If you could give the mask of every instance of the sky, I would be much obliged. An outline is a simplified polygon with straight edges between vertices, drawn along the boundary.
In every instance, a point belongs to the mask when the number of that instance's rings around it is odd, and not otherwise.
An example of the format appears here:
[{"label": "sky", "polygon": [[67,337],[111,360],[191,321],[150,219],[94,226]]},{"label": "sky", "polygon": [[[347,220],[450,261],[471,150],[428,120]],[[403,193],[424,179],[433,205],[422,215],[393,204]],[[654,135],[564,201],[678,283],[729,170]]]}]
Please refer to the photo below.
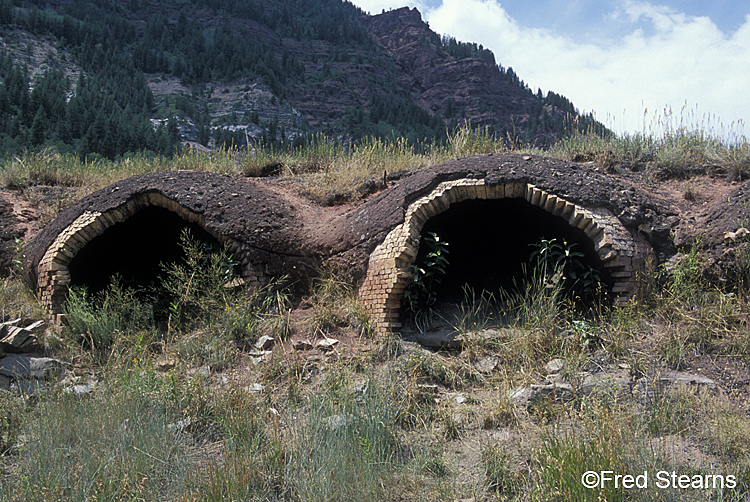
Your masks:
[{"label": "sky", "polygon": [[663,0],[652,1],[627,0],[350,0],[371,15],[405,6],[418,8],[434,32],[455,37],[459,41],[474,42],[492,50],[499,65],[512,68],[533,90],[552,91],[565,96],[583,113],[593,112],[598,120],[619,133],[661,133],[664,126],[698,128],[732,139],[750,135],[750,80],[750,3],[745,0]]}]

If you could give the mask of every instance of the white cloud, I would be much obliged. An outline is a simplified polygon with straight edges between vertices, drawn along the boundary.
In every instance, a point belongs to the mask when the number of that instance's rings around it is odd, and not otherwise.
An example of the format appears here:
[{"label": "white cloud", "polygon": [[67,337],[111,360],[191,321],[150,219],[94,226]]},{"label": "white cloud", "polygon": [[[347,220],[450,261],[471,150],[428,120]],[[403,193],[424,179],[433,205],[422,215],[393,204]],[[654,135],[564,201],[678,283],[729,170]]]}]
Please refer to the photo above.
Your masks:
[{"label": "white cloud", "polygon": [[426,13],[431,27],[440,33],[448,33],[461,40],[481,43],[494,51],[498,62],[510,67],[534,89],[538,87],[565,95],[583,111],[595,111],[598,118],[619,130],[640,131],[645,106],[651,112],[670,107],[678,114],[686,102],[690,108],[697,105],[699,109],[694,125],[698,125],[704,113],[717,116],[725,126],[750,116],[750,100],[744,99],[743,91],[750,79],[750,15],[738,31],[731,35],[723,34],[708,17],[692,17],[663,6],[656,6],[646,2],[624,1],[613,14],[615,19],[624,17],[631,26],[628,35],[596,44],[579,42],[544,30],[524,27],[515,22],[496,0],[444,0],[441,6]]},{"label": "white cloud", "polygon": [[[746,16],[744,24],[734,33],[724,33],[707,17],[690,16],[671,8],[643,1],[622,0],[603,23],[612,23],[611,38],[592,42],[590,38],[573,39],[548,30],[523,26],[513,19],[497,0],[443,0],[438,7],[419,10],[435,32],[452,36],[463,41],[479,43],[492,50],[500,64],[511,68],[534,89],[538,87],[565,95],[582,111],[594,111],[598,119],[620,131],[641,131],[645,108],[648,112],[647,126],[653,114],[670,107],[678,117],[686,102],[692,116],[687,125],[700,125],[706,114],[717,118],[715,125],[727,126],[750,117],[750,101],[746,97],[747,84],[750,80],[750,15]],[[365,0],[356,2],[389,5],[386,0]],[[418,6],[423,2],[410,2],[410,6]]]}]

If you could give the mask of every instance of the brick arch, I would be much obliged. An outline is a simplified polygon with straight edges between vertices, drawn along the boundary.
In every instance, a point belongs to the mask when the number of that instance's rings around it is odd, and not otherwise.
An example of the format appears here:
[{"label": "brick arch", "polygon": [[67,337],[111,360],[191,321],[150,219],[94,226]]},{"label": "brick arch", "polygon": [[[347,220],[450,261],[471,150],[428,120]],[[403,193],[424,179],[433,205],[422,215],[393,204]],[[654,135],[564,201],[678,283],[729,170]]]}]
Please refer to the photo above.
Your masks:
[{"label": "brick arch", "polygon": [[483,179],[461,179],[441,183],[429,194],[415,201],[408,206],[403,223],[392,230],[370,256],[367,273],[359,291],[359,295],[369,313],[374,330],[378,333],[384,333],[401,327],[400,320],[401,299],[411,276],[409,269],[416,259],[423,227],[426,221],[448,209],[452,203],[473,199],[525,198],[529,203],[565,220],[573,227],[581,229],[592,242],[601,261],[614,280],[612,292],[616,295],[616,301],[622,305],[639,292],[639,274],[645,267],[647,259],[653,256],[653,251],[642,235],[627,230],[611,212],[604,208],[586,209],[540,189],[533,185],[521,182],[511,182],[488,186]]},{"label": "brick arch", "polygon": [[[240,243],[206,227],[203,215],[193,212],[171,199],[159,193],[153,192],[139,194],[120,206],[103,212],[93,211],[86,211],[61,232],[47,249],[39,263],[38,270],[37,294],[43,307],[55,314],[60,314],[72,279],[68,266],[78,253],[90,242],[109,228],[128,219],[142,209],[151,206],[157,206],[171,211],[190,223],[197,223],[221,244],[227,244],[230,252],[235,253],[240,249]],[[242,277],[250,276],[249,264],[243,260]]]}]

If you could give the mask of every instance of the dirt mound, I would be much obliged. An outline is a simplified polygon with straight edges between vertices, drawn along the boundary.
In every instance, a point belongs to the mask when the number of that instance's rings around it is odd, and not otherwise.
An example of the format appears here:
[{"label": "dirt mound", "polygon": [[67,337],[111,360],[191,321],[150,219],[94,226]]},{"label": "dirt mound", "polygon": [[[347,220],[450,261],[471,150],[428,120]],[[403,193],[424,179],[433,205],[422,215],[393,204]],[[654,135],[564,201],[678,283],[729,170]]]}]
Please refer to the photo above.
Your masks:
[{"label": "dirt mound", "polygon": [[[126,179],[83,198],[65,210],[28,243],[27,254],[33,272],[55,238],[85,212],[104,212],[121,207],[136,196],[152,193],[161,195],[203,218],[206,230],[243,244],[250,261],[263,264],[268,275],[292,274],[298,278],[315,273],[323,263],[329,263],[351,279],[361,279],[366,270],[369,256],[391,230],[403,222],[410,203],[428,194],[442,182],[461,179],[482,179],[487,186],[518,182],[529,184],[585,208],[607,208],[629,231],[641,233],[655,250],[662,263],[697,235],[704,234],[707,247],[725,258],[715,262],[719,268],[728,266],[727,250],[734,244],[724,239],[724,232],[736,230],[747,213],[748,185],[730,187],[720,180],[702,180],[700,196],[691,202],[679,196],[677,188],[663,185],[646,186],[625,178],[603,173],[591,163],[571,163],[546,157],[514,154],[489,154],[454,160],[419,171],[388,184],[387,188],[358,203],[333,207],[322,207],[297,194],[280,179],[254,179],[203,172],[156,172]],[[13,235],[13,220],[4,227]]]}]

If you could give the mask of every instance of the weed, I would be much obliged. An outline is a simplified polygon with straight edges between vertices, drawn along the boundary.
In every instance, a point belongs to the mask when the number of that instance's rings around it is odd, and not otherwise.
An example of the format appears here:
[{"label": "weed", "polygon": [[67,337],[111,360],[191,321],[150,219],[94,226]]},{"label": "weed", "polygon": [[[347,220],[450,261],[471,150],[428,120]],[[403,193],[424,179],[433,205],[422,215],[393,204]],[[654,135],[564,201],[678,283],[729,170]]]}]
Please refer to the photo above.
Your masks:
[{"label": "weed", "polygon": [[496,138],[490,131],[488,127],[480,128],[472,128],[470,122],[456,128],[448,139],[448,147],[453,158],[460,158],[472,155],[498,152],[502,152],[507,150],[504,143]]},{"label": "weed", "polygon": [[484,444],[481,450],[482,463],[484,470],[487,489],[506,496],[511,495],[518,491],[525,483],[524,475],[511,467],[509,455],[506,450],[498,446]]},{"label": "weed", "polygon": [[167,295],[167,303],[174,306],[173,311],[182,315],[183,319],[174,321],[181,326],[185,322],[200,320],[210,320],[217,312],[221,312],[230,299],[231,292],[223,286],[233,279],[236,264],[226,250],[219,252],[210,252],[206,245],[194,238],[188,229],[184,229],[180,236],[180,245],[184,254],[182,262],[162,265],[164,275],[161,280],[159,291]]},{"label": "weed", "polygon": [[423,383],[435,383],[453,389],[461,387],[471,380],[477,378],[473,371],[468,371],[459,364],[449,360],[437,354],[429,354],[421,352],[411,352],[403,358],[403,370],[409,377],[417,380]]},{"label": "weed", "polygon": [[354,400],[342,392],[338,385],[333,392],[310,397],[307,404],[309,410],[304,419],[293,416],[288,433],[294,452],[286,469],[285,479],[296,500],[381,500],[388,497],[392,469],[400,464],[398,439],[394,428],[398,415],[398,408],[387,398],[392,392],[371,380],[367,386],[367,392],[359,399]]},{"label": "weed", "polygon": [[444,457],[442,447],[434,446],[429,449],[421,462],[421,466],[422,470],[432,476],[439,478],[443,478],[449,476],[452,472],[451,468],[446,462]]},{"label": "weed", "polygon": [[458,312],[455,317],[455,326],[460,333],[464,333],[475,332],[483,330],[489,326],[499,324],[502,320],[503,316],[499,305],[493,293],[483,290],[478,297],[474,290],[466,284],[463,288],[464,298],[458,306]]},{"label": "weed", "polygon": [[24,431],[29,439],[19,453],[19,478],[10,482],[15,484],[11,500],[38,501],[54,499],[81,500],[144,500],[173,499],[181,489],[184,477],[192,462],[188,438],[169,426],[169,416],[162,405],[150,397],[116,385],[110,385],[90,399],[80,399],[75,396],[64,394],[47,399],[40,404]]},{"label": "weed", "polygon": [[15,318],[34,318],[39,319],[43,317],[43,311],[38,301],[29,287],[22,278],[15,275],[7,277],[0,277],[0,314],[4,319]]},{"label": "weed", "polygon": [[28,407],[23,397],[6,392],[0,390],[0,458],[12,453],[17,449],[19,437],[21,436],[25,422],[29,413]]},{"label": "weed", "polygon": [[342,327],[349,327],[359,330],[360,334],[370,335],[369,317],[362,304],[357,297],[356,290],[352,284],[342,279],[330,268],[324,268],[313,282],[313,293],[311,299],[312,307],[311,331],[324,334],[328,334]]},{"label": "weed", "polygon": [[695,201],[698,194],[697,189],[694,182],[689,180],[684,183],[683,188],[683,199],[690,201]]},{"label": "weed", "polygon": [[727,171],[727,179],[731,181],[742,181],[750,178],[750,145],[746,140],[723,143],[714,142],[707,151],[707,155],[708,159],[716,163]]},{"label": "weed", "polygon": [[667,393],[663,395],[653,403],[645,419],[646,423],[646,430],[651,434],[655,436],[662,436],[673,434],[688,435],[697,418],[695,411],[695,400],[693,396],[683,391]]},{"label": "weed", "polygon": [[216,372],[229,368],[236,362],[238,355],[237,349],[231,344],[231,340],[225,335],[213,329],[208,327],[201,329],[196,329],[179,337],[174,345],[173,349],[180,359],[192,366],[207,366],[211,371]]},{"label": "weed", "polygon": [[437,299],[437,287],[441,282],[446,273],[448,264],[448,243],[444,241],[433,231],[423,238],[423,245],[427,248],[427,252],[423,260],[411,266],[411,277],[403,296],[404,301],[408,310],[414,318],[418,327],[423,324],[422,320],[427,316],[431,308]]},{"label": "weed", "polygon": [[415,378],[410,378],[404,387],[400,388],[394,389],[392,396],[393,401],[399,404],[399,412],[397,418],[397,424],[402,427],[407,428],[413,428],[417,427],[426,428],[438,415],[435,400],[435,388],[428,386],[419,384]]},{"label": "weed", "polygon": [[142,346],[144,334],[150,331],[149,337],[153,336],[154,315],[152,306],[140,300],[138,292],[123,285],[119,276],[114,276],[105,290],[92,296],[87,289],[72,288],[69,292],[64,305],[68,332],[75,342],[93,350],[100,361],[106,361],[114,345],[134,338],[139,341],[135,346]]},{"label": "weed", "polygon": [[493,403],[494,405],[484,416],[482,424],[484,429],[491,429],[503,426],[514,427],[519,425],[520,419],[514,404],[510,400],[509,394],[506,388],[501,388],[499,392],[500,398]]},{"label": "weed", "polygon": [[237,341],[244,340],[253,344],[263,333],[268,333],[272,336],[282,339],[288,338],[291,330],[290,310],[291,310],[290,294],[285,285],[287,278],[281,277],[242,295],[228,297],[219,320],[219,327],[227,336]]},{"label": "weed", "polygon": [[705,288],[701,275],[703,263],[699,253],[700,245],[696,241],[688,253],[683,255],[672,272],[669,290],[677,299],[687,303],[694,304],[702,298]]},{"label": "weed", "polygon": [[456,440],[460,438],[461,434],[461,426],[460,424],[453,415],[447,410],[442,413],[442,419],[441,419],[443,428],[442,431],[443,437],[447,440]]}]

